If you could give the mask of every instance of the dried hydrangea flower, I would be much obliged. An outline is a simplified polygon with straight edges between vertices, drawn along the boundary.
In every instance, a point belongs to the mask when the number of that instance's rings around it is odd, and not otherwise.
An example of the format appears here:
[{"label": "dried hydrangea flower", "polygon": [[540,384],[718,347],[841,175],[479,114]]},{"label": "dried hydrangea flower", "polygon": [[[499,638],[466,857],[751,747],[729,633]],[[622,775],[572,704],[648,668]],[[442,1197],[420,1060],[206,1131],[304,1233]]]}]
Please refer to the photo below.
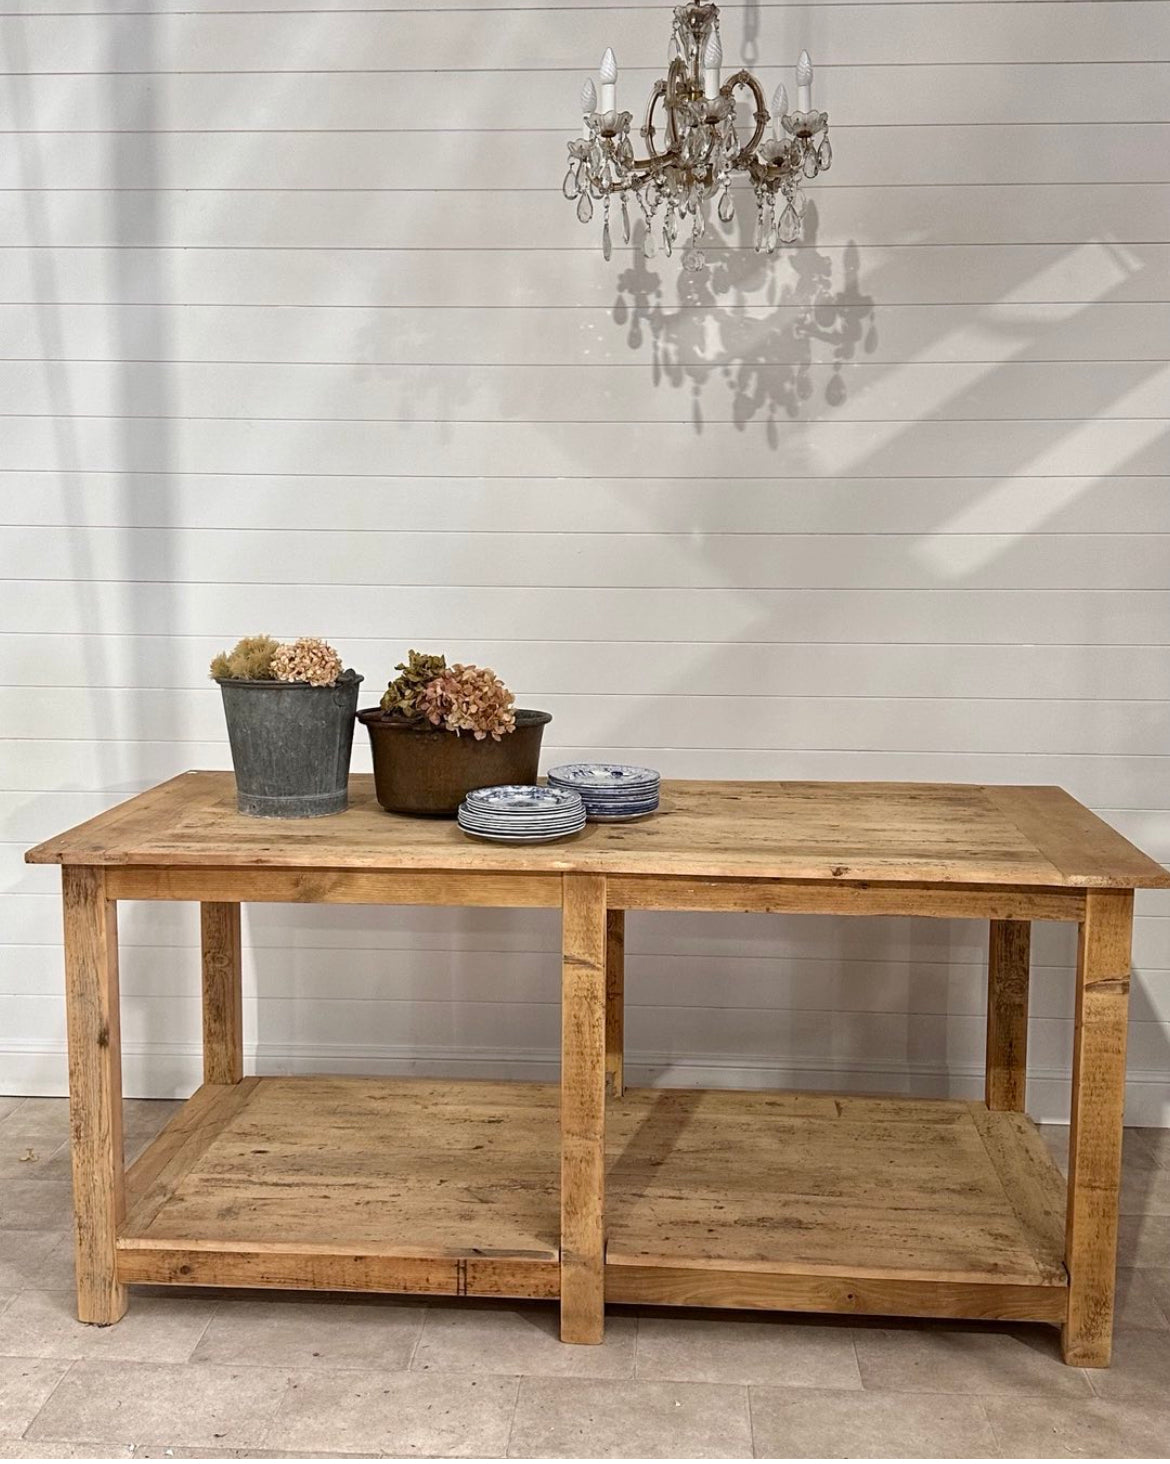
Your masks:
[{"label": "dried hydrangea flower", "polygon": [[313,686],[328,687],[334,686],[344,670],[339,655],[328,643],[316,637],[302,637],[293,642],[280,645],[272,658],[272,673],[277,680],[288,682],[306,682]]},{"label": "dried hydrangea flower", "polygon": [[431,723],[456,733],[471,732],[477,741],[489,736],[498,741],[504,735],[515,730],[514,696],[492,670],[471,665],[455,664],[422,688],[417,699],[417,706]]},{"label": "dried hydrangea flower", "polygon": [[230,653],[222,652],[213,659],[210,666],[210,676],[217,680],[237,679],[270,680],[274,678],[273,659],[280,646],[276,640],[266,634],[242,638]]},{"label": "dried hydrangea flower", "polygon": [[399,663],[395,669],[402,673],[390,683],[381,700],[381,707],[402,721],[415,722],[426,720],[426,713],[418,704],[419,696],[425,686],[447,670],[445,656],[420,653],[412,649],[409,654],[407,663]]}]

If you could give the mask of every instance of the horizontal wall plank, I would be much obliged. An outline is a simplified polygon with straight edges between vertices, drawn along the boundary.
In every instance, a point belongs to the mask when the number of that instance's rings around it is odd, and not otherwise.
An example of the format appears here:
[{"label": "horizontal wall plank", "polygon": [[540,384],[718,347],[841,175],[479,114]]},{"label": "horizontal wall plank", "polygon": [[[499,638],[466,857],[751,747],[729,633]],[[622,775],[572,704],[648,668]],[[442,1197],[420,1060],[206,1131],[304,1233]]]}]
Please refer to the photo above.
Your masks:
[{"label": "horizontal wall plank", "polygon": [[[137,132],[55,131],[39,134],[34,163],[20,146],[0,152],[0,189],[155,188],[208,190],[241,189],[478,189],[488,180],[495,188],[547,190],[565,164],[565,139],[557,129],[525,131],[519,115],[517,130],[502,135],[482,130],[403,133],[329,131],[286,133],[274,149],[272,135],[263,131]],[[834,166],[818,180],[817,191],[842,186],[1166,182],[1170,124],[1148,123],[1127,133],[1092,123],[1038,124],[1025,128],[990,120],[980,125],[933,126],[926,135],[920,127],[833,125]]]},{"label": "horizontal wall plank", "polygon": [[[50,311],[27,305],[0,305],[0,360],[137,360],[285,363],[410,364],[491,364],[588,365],[642,372],[627,383],[627,391],[665,390],[674,380],[708,389],[724,402],[732,392],[722,367],[747,362],[745,391],[761,368],[866,360],[873,362],[1163,361],[1170,330],[1170,303],[1129,303],[888,306],[879,311],[845,292],[836,302],[825,300],[814,313],[811,303],[715,313],[713,325],[686,311],[664,315],[633,299],[617,309],[387,309],[370,314],[337,308],[82,306]],[[977,470],[956,462],[969,475]]]},{"label": "horizontal wall plank", "polygon": [[[340,26],[327,15],[138,13],[109,19],[83,15],[0,17],[0,42],[11,72],[369,71],[588,70],[611,40],[631,62],[664,54],[667,37],[662,6],[644,6],[624,11],[619,31],[603,10],[580,9],[572,25],[555,9],[532,11],[524,20],[520,47],[514,29],[490,13],[416,9],[405,15],[356,11]],[[1073,61],[1106,62],[1170,59],[1170,14],[1163,4],[1129,6],[1124,24],[1117,24],[1110,7],[1079,0],[1025,5],[935,5],[927,7],[928,21],[903,5],[790,6],[766,28],[748,8],[730,8],[721,20],[725,54],[733,66],[749,44],[763,70],[792,67],[801,43],[808,42],[823,66],[946,62],[959,55],[968,63]],[[571,115],[579,82],[566,81],[566,109]]]},{"label": "horizontal wall plank", "polygon": [[[0,255],[0,302],[13,303],[343,306],[349,308],[419,307],[586,306],[619,309],[632,292],[599,256],[596,239],[582,229],[575,249],[549,249],[516,240],[517,247],[491,250],[395,249],[200,248],[6,247]],[[770,306],[780,280],[786,298],[799,303],[802,279],[824,274],[831,290],[869,304],[1051,304],[1164,300],[1170,293],[1170,245],[1147,243],[1123,245],[1100,240],[1078,244],[897,246],[819,245],[795,251],[778,266],[746,249],[732,260],[714,248],[707,273],[699,278],[686,270],[659,269],[658,299],[662,306]]]},{"label": "horizontal wall plank", "polygon": [[[954,1014],[768,1011],[732,1008],[670,1008],[668,1013],[634,1005],[627,1007],[626,1050],[694,1060],[706,1057],[748,1063],[768,1060],[858,1062],[860,1053],[881,1053],[883,1062],[908,1061],[934,1068],[972,1068],[981,1061],[985,1041],[984,1018]],[[551,1055],[557,1048],[560,1015],[557,1003],[371,1003],[305,999],[297,1003],[267,1000],[259,1047],[307,1047],[328,1056],[334,1050],[357,1057],[376,1055],[380,1050],[401,1055],[458,1049],[472,1056],[484,1050],[516,1055],[534,1049]],[[138,998],[123,1004],[123,1046],[134,1048],[158,1042],[158,1026],[165,1021],[168,1046],[197,1042],[200,1010],[195,1000]],[[28,1033],[27,1041],[64,1042],[64,1006],[52,998],[0,997],[0,1023]],[[1071,1059],[1072,1021],[1037,1017],[1029,1022],[1029,1062],[1035,1069],[1068,1071]],[[1165,1059],[1170,1030],[1165,1023],[1133,1023],[1130,1038],[1131,1066],[1154,1071]]]},{"label": "horizontal wall plank", "polygon": [[687,476],[720,475],[731,460],[746,475],[767,476],[781,464],[811,476],[934,476],[943,461],[959,459],[968,472],[985,474],[1170,473],[1170,439],[1164,419],[1000,422],[992,433],[983,422],[890,421],[879,423],[836,421],[774,421],[766,413],[743,429],[726,420],[706,424],[700,433],[692,423],[659,423],[651,434],[639,423],[613,422],[600,433],[589,423],[519,424],[476,421],[455,423],[281,422],[214,420],[214,431],[207,422],[185,419],[8,417],[0,444],[0,469],[71,469],[82,464],[104,471],[131,469],[144,471],[377,473],[390,461],[404,473],[466,476],[480,471],[486,462],[519,465],[538,476],[595,476],[619,463],[634,476],[674,471]]},{"label": "horizontal wall plank", "polygon": [[[510,685],[543,687],[548,694],[715,697],[741,694],[746,686],[757,696],[1032,698],[1159,700],[1170,681],[1170,646],[1078,646],[923,644],[844,644],[736,643],[720,645],[716,656],[706,644],[628,641],[629,653],[615,656],[613,641],[496,640],[460,639],[457,652],[462,660],[498,668]],[[0,637],[0,685],[32,689],[42,687],[203,688],[210,660],[223,646],[211,637],[121,634],[68,635],[46,633]],[[372,695],[404,654],[404,641],[348,637],[338,645],[346,661],[367,671],[367,692]]]},{"label": "horizontal wall plank", "polygon": [[682,479],[666,474],[648,479],[597,477],[584,494],[577,479],[488,477],[447,479],[378,476],[111,473],[89,471],[0,473],[0,524],[263,530],[278,526],[354,535],[373,530],[518,533],[596,531],[600,523],[611,533],[814,533],[842,528],[854,533],[936,535],[1057,533],[1170,532],[1170,478],[1164,476],[938,477],[876,479],[777,477],[755,480],[721,475],[717,480]]},{"label": "horizontal wall plank", "polygon": [[724,641],[852,642],[1017,644],[1024,626],[1030,644],[1163,645],[1170,616],[1170,591],[922,590],[658,590],[428,586],[299,586],[292,601],[286,585],[192,585],[37,582],[0,582],[0,617],[11,632],[38,634],[48,625],[59,633],[124,633],[149,624],[156,633],[205,634],[227,644],[249,629],[264,629],[279,637],[296,636],[312,625],[337,642],[392,624],[401,647],[428,642],[454,649],[464,639],[509,639],[521,631],[548,639],[695,642],[713,647]]},{"label": "horizontal wall plank", "polygon": [[[906,752],[1162,756],[1170,742],[1170,706],[1163,702],[1079,702],[1074,709],[1068,702],[952,699],[726,697],[713,697],[686,719],[685,740],[695,748],[777,751],[808,748],[847,752],[879,746]],[[205,691],[166,691],[89,688],[80,698],[72,688],[40,688],[33,697],[21,688],[0,688],[0,716],[10,738],[198,743],[222,736],[223,714],[218,689],[209,685]],[[556,694],[537,688],[517,688],[519,702],[552,711],[558,732],[584,744],[613,744],[634,733],[649,745],[664,746],[679,735],[681,708],[670,699]]]},{"label": "horizontal wall plank", "polygon": [[[599,247],[600,223],[582,226],[559,190],[560,163],[546,193],[477,191],[389,193],[351,191],[229,192],[58,190],[39,192],[30,211],[17,193],[0,195],[0,245],[173,245],[177,246],[410,247],[427,233],[449,248],[506,248],[538,238],[543,247],[576,248],[586,244]],[[1088,189],[1076,184],[1040,184],[1012,191],[1010,204],[984,189],[943,185],[927,188],[862,186],[812,192],[805,223],[805,242],[843,246],[862,238],[875,244],[1081,244],[1105,237],[1131,243],[1164,242],[1170,183],[1125,183]],[[728,229],[715,225],[712,239],[750,246],[755,225],[749,210],[742,207]],[[634,276],[652,290],[664,265],[656,260],[649,269],[634,255]]]},{"label": "horizontal wall plank", "polygon": [[[678,1008],[835,1013],[912,1013],[980,1017],[986,1009],[986,963],[949,960],[846,959],[832,954],[832,943],[806,943],[805,953],[763,958],[732,953],[715,959],[703,955],[626,953],[626,1009],[643,1008],[667,1017]],[[429,948],[385,951],[319,947],[294,952],[266,947],[251,954],[243,990],[251,1021],[262,1026],[269,1003],[368,1002],[440,1006],[451,1003],[556,1004],[560,954],[553,950],[497,952]],[[125,944],[119,972],[124,1000],[191,1000],[199,997],[199,949]],[[15,952],[0,979],[0,995],[59,998],[64,985],[63,958],[59,946],[31,946]],[[1033,959],[1033,1017],[1068,1022],[1074,1015],[1074,968],[1071,959],[1060,966],[1043,966]],[[1135,948],[1134,1021],[1170,1022],[1170,973],[1151,969],[1142,957],[1140,923]]]},{"label": "horizontal wall plank", "polygon": [[[26,75],[19,86],[0,87],[0,130],[306,130],[400,129],[509,131],[517,126],[516,76],[488,69],[439,78],[428,72],[396,72],[390,85],[384,71],[297,74],[295,86],[284,73],[252,70],[234,74],[207,72],[169,75],[161,88],[155,76],[129,73]],[[1056,62],[1052,56],[1008,66],[957,63],[913,65],[913,85],[891,85],[891,71],[880,66],[827,66],[817,54],[817,101],[836,122],[860,126],[967,124],[1045,124],[1069,121],[1137,124],[1170,120],[1170,101],[1163,64],[1149,60],[1112,65],[1093,56],[1092,85],[1087,85],[1084,64]],[[524,72],[521,126],[571,134],[578,124],[577,94],[582,76],[595,64],[594,53],[578,40],[572,72]],[[663,67],[634,67],[622,60],[623,97],[645,98]],[[670,19],[663,7],[655,4],[658,40],[654,54],[663,54]],[[793,54],[815,37],[789,31]],[[762,72],[769,93],[782,74],[778,67]],[[25,185],[35,185],[36,150],[24,146],[32,175]],[[436,107],[436,87],[442,89],[442,107]]]},{"label": "horizontal wall plank", "polygon": [[[540,366],[401,366],[81,361],[63,362],[55,371],[29,371],[27,362],[0,362],[0,398],[6,415],[204,417],[287,420],[590,422],[653,421],[690,423],[696,415],[695,382],[685,370],[666,383],[677,389],[632,393],[622,375],[569,365],[553,373]],[[704,422],[748,422],[761,410],[789,419],[839,421],[975,420],[1039,418],[1070,421],[1118,416],[1170,419],[1170,366],[1148,362],[1116,362],[1106,371],[1096,362],[1004,362],[990,370],[985,363],[906,363],[894,369],[878,363],[853,362],[799,367],[744,366],[721,395],[715,385],[698,405]]]},{"label": "horizontal wall plank", "polygon": [[951,587],[1008,591],[1025,582],[1037,589],[1164,589],[1170,539],[1144,534],[1030,536],[973,534],[922,536],[839,534],[689,534],[527,533],[509,538],[504,565],[500,563],[498,536],[371,531],[350,539],[288,529],[269,538],[269,531],[13,527],[6,533],[14,569],[29,568],[38,580],[168,582],[177,586],[260,583],[294,586],[307,581],[336,586],[433,585],[608,588],[785,589],[903,589]]}]

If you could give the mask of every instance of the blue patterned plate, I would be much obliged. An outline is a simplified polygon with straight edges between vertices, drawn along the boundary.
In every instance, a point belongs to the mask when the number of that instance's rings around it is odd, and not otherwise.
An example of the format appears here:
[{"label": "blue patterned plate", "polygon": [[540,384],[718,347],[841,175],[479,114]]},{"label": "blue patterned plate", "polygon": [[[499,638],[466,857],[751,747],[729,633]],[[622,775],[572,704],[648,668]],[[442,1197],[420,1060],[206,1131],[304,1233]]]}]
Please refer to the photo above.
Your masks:
[{"label": "blue patterned plate", "polygon": [[578,810],[581,806],[580,794],[570,789],[532,785],[500,785],[473,790],[464,796],[467,807],[505,816],[512,815],[540,816]]},{"label": "blue patterned plate", "polygon": [[630,799],[657,792],[661,777],[655,769],[626,765],[602,763],[565,764],[549,770],[548,779],[550,786],[577,789],[587,800]]}]

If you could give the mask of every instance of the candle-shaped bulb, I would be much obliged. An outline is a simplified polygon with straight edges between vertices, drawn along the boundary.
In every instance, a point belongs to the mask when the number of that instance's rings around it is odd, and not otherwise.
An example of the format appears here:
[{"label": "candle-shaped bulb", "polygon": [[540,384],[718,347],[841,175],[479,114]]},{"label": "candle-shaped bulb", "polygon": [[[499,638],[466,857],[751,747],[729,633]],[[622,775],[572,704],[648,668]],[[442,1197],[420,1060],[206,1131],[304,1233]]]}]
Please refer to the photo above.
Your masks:
[{"label": "candle-shaped bulb", "polygon": [[772,100],[772,111],[773,135],[779,141],[782,137],[783,131],[782,118],[788,111],[788,95],[786,86],[781,82],[776,88]]},{"label": "candle-shaped bulb", "polygon": [[616,85],[618,77],[617,63],[612,48],[607,47],[600,64],[601,96],[601,111],[606,112],[616,110]]},{"label": "candle-shaped bulb", "polygon": [[703,54],[704,94],[707,99],[712,100],[719,96],[720,70],[723,58],[722,46],[718,30],[713,27],[709,33]]},{"label": "candle-shaped bulb", "polygon": [[811,91],[813,76],[813,67],[807,50],[802,50],[796,68],[796,77],[798,89],[797,96],[797,110],[806,113],[812,110]]},{"label": "candle-shaped bulb", "polygon": [[580,97],[581,108],[583,116],[582,129],[582,137],[587,140],[591,137],[588,117],[596,111],[597,101],[597,94],[592,78],[586,78],[581,88]]}]

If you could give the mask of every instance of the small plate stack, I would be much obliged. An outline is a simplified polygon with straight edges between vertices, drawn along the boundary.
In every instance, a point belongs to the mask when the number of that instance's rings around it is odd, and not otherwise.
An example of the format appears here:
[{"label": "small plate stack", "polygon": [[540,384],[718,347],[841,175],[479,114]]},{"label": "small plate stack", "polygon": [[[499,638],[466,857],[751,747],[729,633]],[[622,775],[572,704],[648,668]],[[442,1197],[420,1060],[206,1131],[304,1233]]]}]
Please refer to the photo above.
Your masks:
[{"label": "small plate stack", "polygon": [[658,809],[660,776],[655,769],[635,766],[596,763],[562,765],[548,771],[549,787],[578,793],[583,801],[587,818],[593,822],[613,822],[642,817]]},{"label": "small plate stack", "polygon": [[530,785],[498,785],[468,792],[458,811],[458,824],[464,832],[475,837],[499,842],[520,844],[549,842],[579,833],[585,826],[586,812],[581,795],[568,789]]}]

